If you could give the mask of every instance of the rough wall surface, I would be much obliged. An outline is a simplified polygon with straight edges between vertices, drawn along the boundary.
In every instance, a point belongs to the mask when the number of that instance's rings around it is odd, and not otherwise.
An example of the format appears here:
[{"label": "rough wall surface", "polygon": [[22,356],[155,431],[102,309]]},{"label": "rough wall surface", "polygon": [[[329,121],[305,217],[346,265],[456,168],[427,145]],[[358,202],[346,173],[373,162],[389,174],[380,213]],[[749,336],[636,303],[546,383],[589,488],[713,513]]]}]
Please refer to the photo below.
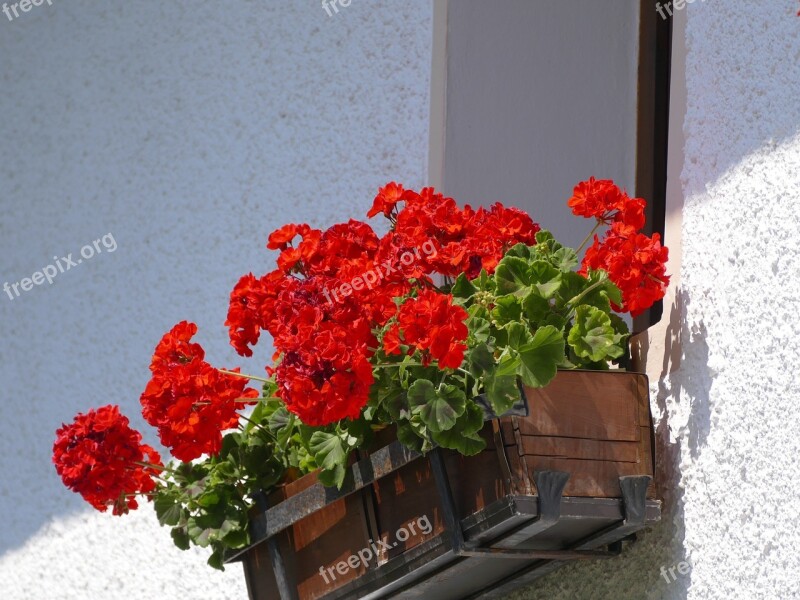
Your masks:
[{"label": "rough wall surface", "polygon": [[0,599],[119,598],[243,598],[246,594],[238,565],[221,574],[205,566],[206,552],[178,552],[148,505],[123,519],[95,512],[61,485],[49,460],[55,429],[79,411],[113,402],[155,443],[156,437],[139,416],[138,396],[147,381],[149,357],[161,334],[182,318],[196,321],[211,362],[260,372],[272,351],[266,346],[251,361],[240,360],[229,346],[223,325],[229,292],[241,273],[266,271],[274,258],[264,247],[268,231],[286,222],[306,221],[318,227],[365,214],[378,185],[393,177],[416,187],[425,182],[427,162],[431,25],[432,12],[429,0],[355,2],[329,17],[318,2],[189,2],[56,0],[33,7],[12,21],[0,14],[0,285],[16,283],[60,257],[80,258],[80,248],[111,233],[100,253],[14,299],[0,293]]},{"label": "rough wall surface", "polygon": [[663,480],[666,519],[627,551],[621,559],[566,567],[513,596],[517,599],[714,599],[718,598],[781,599],[800,598],[800,502],[796,481],[797,456],[800,449],[800,426],[794,416],[800,385],[796,367],[800,348],[800,248],[800,66],[800,20],[795,15],[798,3],[785,0],[731,3],[709,0],[688,5],[685,38],[675,42],[685,46],[686,114],[677,113],[683,121],[683,154],[680,181],[683,208],[681,284],[672,307],[665,306],[665,355],[648,357],[662,377],[651,382],[652,407],[658,430],[659,472]]}]

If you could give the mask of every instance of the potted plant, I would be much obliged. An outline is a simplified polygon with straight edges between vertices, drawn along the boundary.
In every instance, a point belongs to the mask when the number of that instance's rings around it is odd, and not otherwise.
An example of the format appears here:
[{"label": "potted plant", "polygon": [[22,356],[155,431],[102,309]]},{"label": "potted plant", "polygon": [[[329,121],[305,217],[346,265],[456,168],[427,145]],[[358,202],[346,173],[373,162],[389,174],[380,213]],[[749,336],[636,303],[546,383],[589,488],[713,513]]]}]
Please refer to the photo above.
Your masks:
[{"label": "potted plant", "polygon": [[[152,377],[141,397],[144,416],[177,461],[166,466],[114,406],[93,410],[58,430],[53,460],[65,484],[100,509],[122,514],[135,507],[139,494],[153,500],[159,522],[170,527],[175,545],[185,549],[192,543],[212,549],[208,564],[221,569],[225,560],[244,553],[251,594],[256,598],[275,588],[284,598],[357,597],[414,583],[445,555],[485,559],[490,554],[510,556],[495,582],[519,570],[519,561],[590,557],[591,550],[538,549],[514,556],[514,544],[528,538],[512,529],[563,508],[562,498],[626,498],[618,478],[652,474],[652,437],[645,377],[609,367],[626,360],[629,331],[621,313],[639,314],[664,296],[667,252],[656,235],[643,235],[645,200],[629,197],[611,181],[590,179],[577,185],[568,204],[576,215],[594,219],[594,227],[577,251],[563,246],[522,211],[499,204],[474,210],[427,188],[417,192],[392,182],[380,189],[367,216],[388,218],[390,231],[379,237],[367,223],[351,220],[322,231],[303,224],[288,224],[269,234],[268,248],[279,251],[276,269],[262,276],[244,275],[233,289],[226,323],[234,349],[248,357],[264,330],[272,336],[275,354],[263,377],[212,367],[193,339],[195,324],[180,322],[157,344],[151,363]],[[657,517],[657,503],[645,506],[642,488],[607,517],[632,527]],[[525,497],[539,499],[535,515],[522,512]],[[506,546],[480,547],[503,533]],[[633,519],[633,496],[639,494],[641,518]]]}]

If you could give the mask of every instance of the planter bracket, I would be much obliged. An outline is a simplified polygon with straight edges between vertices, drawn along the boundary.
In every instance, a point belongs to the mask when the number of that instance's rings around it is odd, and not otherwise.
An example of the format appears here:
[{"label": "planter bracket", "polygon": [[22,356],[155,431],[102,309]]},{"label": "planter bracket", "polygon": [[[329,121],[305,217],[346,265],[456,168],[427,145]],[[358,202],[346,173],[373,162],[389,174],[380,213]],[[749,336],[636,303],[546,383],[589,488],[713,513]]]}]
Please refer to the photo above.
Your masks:
[{"label": "planter bracket", "polygon": [[617,543],[622,529],[638,530],[644,525],[646,492],[650,477],[626,477],[620,479],[626,519],[603,533],[609,537],[607,544],[600,539],[596,540],[595,547],[606,546],[607,550],[589,549],[561,550],[548,550],[520,549],[514,547],[558,523],[561,513],[561,499],[570,474],[562,471],[539,471],[534,474],[539,506],[538,516],[531,522],[524,523],[498,543],[491,546],[478,546],[476,542],[465,541],[461,521],[458,516],[443,457],[440,449],[436,448],[428,454],[436,486],[440,497],[445,530],[444,535],[449,538],[451,550],[456,556],[523,560],[580,560],[615,557],[621,553],[621,544]]}]

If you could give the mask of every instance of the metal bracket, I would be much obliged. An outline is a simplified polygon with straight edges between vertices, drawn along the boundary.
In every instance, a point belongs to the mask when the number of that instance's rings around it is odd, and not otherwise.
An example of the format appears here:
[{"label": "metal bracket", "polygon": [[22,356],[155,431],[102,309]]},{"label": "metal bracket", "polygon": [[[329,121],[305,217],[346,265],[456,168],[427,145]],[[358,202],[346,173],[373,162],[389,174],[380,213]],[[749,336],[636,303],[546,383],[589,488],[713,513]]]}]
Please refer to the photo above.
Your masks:
[{"label": "metal bracket", "polygon": [[445,531],[449,538],[452,553],[460,557],[472,557],[541,560],[571,560],[605,558],[617,556],[621,550],[620,546],[605,550],[539,550],[517,549],[513,547],[556,524],[560,517],[560,505],[564,488],[569,478],[569,473],[556,471],[541,471],[534,474],[539,500],[539,516],[531,523],[526,523],[493,547],[480,547],[465,541],[461,522],[458,516],[441,449],[437,448],[428,453],[434,478],[441,502]]}]

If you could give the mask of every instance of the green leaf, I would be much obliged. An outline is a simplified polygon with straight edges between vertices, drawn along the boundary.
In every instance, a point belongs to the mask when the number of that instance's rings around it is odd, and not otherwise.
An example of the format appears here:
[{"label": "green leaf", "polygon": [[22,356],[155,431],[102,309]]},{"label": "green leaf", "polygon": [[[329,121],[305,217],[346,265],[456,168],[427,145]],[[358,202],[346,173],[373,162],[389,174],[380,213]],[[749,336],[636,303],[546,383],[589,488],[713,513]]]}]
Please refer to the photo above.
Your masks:
[{"label": "green leaf", "polygon": [[514,350],[518,350],[523,346],[530,343],[533,339],[530,331],[527,326],[519,322],[512,322],[505,326],[508,336],[507,341],[507,345]]},{"label": "green leaf", "polygon": [[506,252],[505,256],[509,256],[521,258],[527,261],[531,258],[532,253],[531,248],[523,243],[518,243],[511,248]]},{"label": "green leaf", "polygon": [[418,413],[421,419],[432,433],[450,429],[455,425],[457,418],[463,414],[466,406],[466,397],[463,391],[455,386],[442,384],[435,390],[433,384],[427,380],[421,379],[415,381],[408,390],[409,405],[413,408],[419,408]]},{"label": "green leaf", "polygon": [[496,289],[494,277],[489,276],[486,269],[482,269],[479,275],[476,279],[472,280],[472,284],[476,286],[480,291],[485,291],[494,292]]},{"label": "green leaf", "polygon": [[212,536],[216,530],[214,527],[209,527],[202,523],[202,518],[198,517],[190,517],[188,520],[187,531],[190,538],[197,545],[201,547],[207,547],[211,541]]},{"label": "green leaf", "polygon": [[552,326],[545,326],[538,329],[532,337],[531,341],[518,349],[521,362],[518,373],[526,385],[532,387],[544,387],[555,377],[558,364],[562,361],[565,351],[565,344],[562,332]]},{"label": "green leaf", "polygon": [[531,291],[524,299],[522,304],[526,318],[533,323],[538,325],[542,321],[551,313],[551,307],[549,301],[543,297],[536,291]]},{"label": "green leaf", "polygon": [[344,465],[347,459],[347,452],[340,436],[322,431],[317,431],[312,434],[310,439],[309,448],[314,456],[315,460],[320,467],[327,470],[332,470],[338,465]]},{"label": "green leaf", "polygon": [[576,251],[572,248],[562,247],[554,252],[550,258],[550,261],[553,266],[560,271],[565,272],[570,272],[578,265],[579,261]]},{"label": "green leaf", "polygon": [[495,367],[495,362],[492,353],[487,344],[479,344],[468,351],[467,357],[470,370],[477,378],[485,372],[493,371]]},{"label": "green leaf", "polygon": [[402,444],[409,448],[420,452],[423,448],[424,441],[415,431],[408,421],[398,423],[397,428],[397,438]]},{"label": "green leaf", "polygon": [[527,261],[521,258],[511,256],[507,256],[501,260],[496,269],[494,278],[496,283],[497,293],[501,295],[513,294],[520,295],[524,295],[527,291],[530,281],[529,265]]},{"label": "green leaf", "polygon": [[158,494],[154,501],[154,507],[159,523],[163,526],[176,526],[180,521],[182,514],[182,506],[181,502],[170,496],[163,494]]},{"label": "green leaf", "polygon": [[548,247],[550,244],[555,242],[555,239],[552,233],[547,230],[543,229],[536,233],[535,238],[537,243],[537,247],[540,246]]},{"label": "green leaf", "polygon": [[389,394],[383,399],[383,405],[393,420],[397,420],[406,418],[410,418],[411,414],[406,395],[406,391],[397,387],[391,389]]},{"label": "green leaf", "polygon": [[432,433],[433,440],[442,447],[456,450],[465,455],[471,455],[476,454],[486,447],[485,442],[478,433],[484,426],[482,409],[474,402],[470,401],[466,406],[464,413],[457,421],[455,426],[447,431]]},{"label": "green leaf", "polygon": [[171,531],[171,536],[175,545],[182,550],[188,550],[190,547],[190,538],[186,527],[174,527]]},{"label": "green leaf", "polygon": [[207,560],[207,564],[213,568],[218,569],[216,570],[224,571],[223,551],[222,548],[214,550]]},{"label": "green leaf", "polygon": [[598,282],[604,283],[600,287],[596,288],[596,293],[600,294],[606,297],[612,302],[617,305],[622,304],[622,297],[621,292],[617,286],[609,279],[608,274],[605,270],[589,270],[589,280],[591,284]]},{"label": "green leaf", "polygon": [[474,295],[478,290],[467,278],[465,274],[461,273],[456,279],[451,289],[451,294],[456,298],[467,299]]},{"label": "green leaf", "polygon": [[471,339],[478,343],[484,343],[489,339],[491,331],[491,325],[487,319],[475,316],[471,316],[467,321],[467,325],[469,329],[469,334]]},{"label": "green leaf", "polygon": [[595,307],[581,304],[576,310],[575,323],[568,334],[568,342],[578,356],[596,362],[621,356],[624,351],[620,344],[622,336],[615,332],[608,315]]},{"label": "green leaf", "polygon": [[233,529],[223,536],[221,540],[225,545],[231,548],[239,548],[247,546],[249,543],[249,535],[247,529],[240,526]]},{"label": "green leaf", "polygon": [[204,508],[208,508],[217,505],[220,500],[219,496],[215,491],[211,490],[204,493],[198,497],[196,501],[198,505]]},{"label": "green leaf", "polygon": [[494,373],[494,377],[502,377],[516,374],[521,363],[517,353],[508,348],[505,348],[498,359],[497,367]]},{"label": "green leaf", "polygon": [[331,487],[335,486],[340,490],[342,486],[347,472],[346,466],[339,464],[334,467],[333,469],[320,471],[318,475],[318,480],[326,486]]},{"label": "green leaf", "polygon": [[511,322],[520,321],[522,313],[522,307],[519,298],[512,294],[497,297],[495,301],[495,306],[491,312],[492,318],[501,326]]},{"label": "green leaf", "polygon": [[545,261],[535,261],[529,265],[529,281],[537,292],[544,298],[548,299],[554,296],[561,284],[561,273],[549,263]]},{"label": "green leaf", "polygon": [[291,421],[292,413],[289,412],[285,405],[281,405],[270,414],[268,418],[268,427],[272,433],[277,433],[284,428],[288,427]]},{"label": "green leaf", "polygon": [[520,393],[517,383],[517,375],[501,375],[489,374],[484,379],[484,385],[486,397],[491,406],[495,414],[499,416],[511,409],[520,399]]}]

